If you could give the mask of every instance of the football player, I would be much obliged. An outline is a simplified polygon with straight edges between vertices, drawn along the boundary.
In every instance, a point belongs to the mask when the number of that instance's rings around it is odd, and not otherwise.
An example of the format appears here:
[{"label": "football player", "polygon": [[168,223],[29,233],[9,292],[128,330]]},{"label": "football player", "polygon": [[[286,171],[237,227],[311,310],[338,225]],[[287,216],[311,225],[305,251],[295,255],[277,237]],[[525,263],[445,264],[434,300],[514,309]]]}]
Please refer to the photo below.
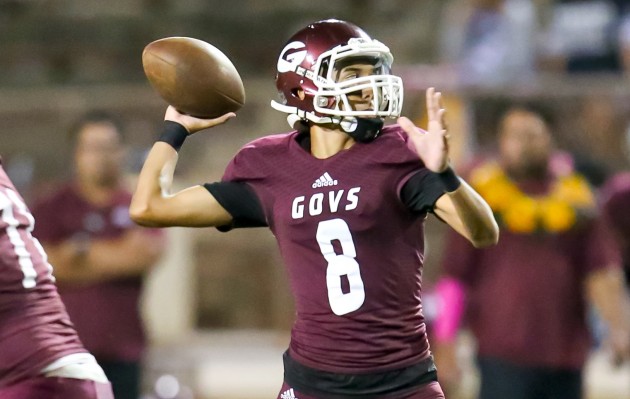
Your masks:
[{"label": "football player", "polygon": [[39,242],[31,233],[34,226],[34,218],[0,164],[0,399],[32,399],[53,398],[76,399],[113,399],[111,386],[103,371],[94,358],[84,347],[77,335],[57,292],[51,266],[47,260],[47,256]]},{"label": "football player", "polygon": [[[153,147],[143,167],[130,209],[133,220],[146,226],[216,226],[222,230],[243,227],[269,226],[277,239],[291,284],[297,312],[289,347],[284,356],[285,379],[277,399],[342,398],[443,398],[430,351],[421,306],[421,274],[423,255],[423,224],[428,213],[433,213],[478,246],[492,245],[498,241],[498,227],[486,202],[448,166],[449,140],[439,93],[432,88],[427,91],[428,131],[419,130],[408,118],[400,117],[403,101],[402,79],[390,73],[393,58],[388,48],[351,23],[338,20],[326,20],[311,24],[291,37],[278,58],[276,81],[281,100],[272,102],[272,108],[286,113],[292,132],[257,139],[242,148],[227,167],[222,181],[191,187],[175,194],[168,193],[179,148],[190,134],[225,122],[236,115],[232,113],[208,121],[181,114],[171,107],[167,108],[164,133]],[[398,124],[384,126],[384,118],[398,118]]]}]

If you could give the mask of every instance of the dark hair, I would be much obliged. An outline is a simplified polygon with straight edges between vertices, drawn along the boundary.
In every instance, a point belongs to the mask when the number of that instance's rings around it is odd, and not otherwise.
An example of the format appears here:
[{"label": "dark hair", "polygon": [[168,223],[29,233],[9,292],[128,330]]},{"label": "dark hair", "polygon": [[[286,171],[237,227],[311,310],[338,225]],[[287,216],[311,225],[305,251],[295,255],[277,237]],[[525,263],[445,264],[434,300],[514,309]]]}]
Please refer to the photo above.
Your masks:
[{"label": "dark hair", "polygon": [[95,110],[87,113],[82,116],[73,123],[68,131],[67,138],[73,145],[75,145],[79,134],[86,125],[93,124],[104,123],[113,125],[115,129],[119,132],[120,137],[124,142],[124,133],[122,124],[118,118],[106,111],[99,110]]},{"label": "dark hair", "polygon": [[511,101],[507,103],[500,109],[498,121],[498,126],[500,126],[508,114],[514,111],[522,111],[533,114],[541,118],[550,130],[553,131],[554,121],[551,108],[548,105],[538,101],[531,100],[523,101]]}]

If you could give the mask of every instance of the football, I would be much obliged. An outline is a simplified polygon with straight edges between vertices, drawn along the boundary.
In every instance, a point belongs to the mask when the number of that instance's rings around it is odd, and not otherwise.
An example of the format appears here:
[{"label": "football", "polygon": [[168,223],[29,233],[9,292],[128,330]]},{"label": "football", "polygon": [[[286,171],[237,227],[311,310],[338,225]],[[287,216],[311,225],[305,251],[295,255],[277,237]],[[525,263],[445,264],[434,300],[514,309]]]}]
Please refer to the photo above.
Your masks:
[{"label": "football", "polygon": [[168,37],[150,43],[143,49],[142,60],[144,71],[151,85],[166,102],[174,107],[180,112],[200,118],[215,118],[229,112],[234,112],[240,109],[245,103],[245,92],[241,77],[230,59],[221,51],[209,43],[198,39],[186,37]]}]

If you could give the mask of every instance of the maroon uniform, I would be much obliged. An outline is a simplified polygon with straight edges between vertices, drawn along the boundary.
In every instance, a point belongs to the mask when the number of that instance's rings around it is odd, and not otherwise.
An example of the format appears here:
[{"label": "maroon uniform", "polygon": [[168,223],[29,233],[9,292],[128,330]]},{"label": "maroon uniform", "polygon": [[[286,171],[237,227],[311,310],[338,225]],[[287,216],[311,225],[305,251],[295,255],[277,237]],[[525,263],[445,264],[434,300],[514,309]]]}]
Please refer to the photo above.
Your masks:
[{"label": "maroon uniform", "polygon": [[412,215],[401,202],[398,192],[407,179],[422,168],[419,157],[407,147],[404,134],[395,127],[385,130],[375,144],[358,144],[326,160],[316,159],[299,145],[293,134],[266,137],[247,145],[238,153],[225,172],[224,180],[246,182],[253,188],[260,200],[270,228],[275,235],[290,278],[297,312],[297,319],[292,331],[291,356],[306,365],[329,371],[348,372],[375,371],[408,365],[429,356],[424,321],[421,311],[420,291],[423,242],[423,218]]},{"label": "maroon uniform", "polygon": [[52,269],[40,244],[31,234],[34,224],[33,217],[0,164],[0,388],[37,377],[45,366],[66,355],[77,353],[86,352],[75,332],[57,292],[52,275]]},{"label": "maroon uniform", "polygon": [[47,377],[39,377],[26,380],[17,384],[0,389],[0,396],[3,399],[114,399],[112,391],[111,384],[73,378]]},{"label": "maroon uniform", "polygon": [[[87,349],[100,360],[113,360],[136,361],[140,358],[145,345],[145,337],[138,309],[138,302],[141,292],[142,280],[139,276],[90,284],[59,284],[59,291],[71,318]],[[135,228],[128,215],[128,206],[130,202],[130,194],[122,190],[108,206],[96,207],[81,197],[70,183],[51,197],[40,203],[33,210],[38,223],[36,233],[42,241],[55,244],[75,237],[104,238],[116,238],[121,236],[131,228]]]},{"label": "maroon uniform", "polygon": [[[401,199],[401,189],[411,179],[431,175],[408,144],[406,134],[397,126],[386,127],[374,144],[355,143],[352,147],[326,159],[317,159],[310,154],[306,137],[295,132],[261,138],[245,146],[234,158],[226,170],[223,181],[247,183],[258,199],[266,222],[276,237],[289,277],[297,311],[290,346],[285,359],[285,368],[299,368],[301,377],[311,373],[321,380],[339,374],[363,374],[376,387],[373,377],[389,380],[379,373],[423,365],[414,371],[415,378],[432,368],[421,301],[421,272],[423,257],[423,228],[426,210],[412,211]],[[422,188],[431,206],[444,192],[444,187],[428,177],[423,180],[427,186]],[[212,187],[208,188],[229,211],[232,206]]]}]

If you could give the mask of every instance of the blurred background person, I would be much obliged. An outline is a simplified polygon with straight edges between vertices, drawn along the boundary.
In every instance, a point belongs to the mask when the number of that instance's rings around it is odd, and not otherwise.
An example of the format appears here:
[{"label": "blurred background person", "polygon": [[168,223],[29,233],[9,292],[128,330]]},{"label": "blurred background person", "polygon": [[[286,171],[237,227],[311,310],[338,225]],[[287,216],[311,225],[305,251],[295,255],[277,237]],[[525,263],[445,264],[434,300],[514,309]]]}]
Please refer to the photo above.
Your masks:
[{"label": "blurred background person", "polygon": [[[453,344],[460,318],[464,315],[477,343],[477,364],[480,374],[480,399],[577,399],[583,397],[582,370],[591,347],[591,338],[587,321],[587,303],[593,304],[609,328],[608,336],[616,357],[628,359],[630,355],[630,309],[616,250],[595,214],[595,198],[585,178],[575,173],[564,163],[554,162],[552,139],[544,118],[532,108],[517,106],[508,110],[500,120],[498,135],[498,159],[484,162],[474,168],[470,175],[470,182],[488,202],[501,226],[501,237],[498,246],[478,251],[454,236],[449,236],[443,258],[443,276],[440,282],[443,313],[436,322],[438,343],[435,347],[437,367],[455,367]],[[451,369],[440,375],[457,376]]]},{"label": "blurred background person", "polygon": [[600,188],[612,175],[628,166],[628,160],[625,150],[625,135],[628,121],[625,115],[623,104],[613,97],[591,94],[593,95],[585,95],[577,105],[577,116],[573,122],[574,134],[566,139],[567,142],[572,142],[571,149],[576,170],[583,174],[595,188]]},{"label": "blurred background person", "polygon": [[618,36],[618,42],[621,59],[621,62],[624,73],[627,76],[630,71],[630,8],[625,8],[622,16],[619,23]]},{"label": "blurred background person", "polygon": [[139,303],[144,277],[158,260],[164,248],[162,233],[158,230],[137,228],[129,219],[128,207],[131,197],[123,182],[123,169],[125,153],[120,127],[114,118],[106,114],[93,112],[78,121],[70,133],[74,148],[74,179],[38,204],[33,212],[38,221],[36,231],[48,253],[51,263],[57,266],[56,272],[61,296],[84,344],[95,356],[111,381],[116,399],[138,399],[141,379],[141,360],[146,344],[145,334],[139,310]]},{"label": "blurred background person", "polygon": [[113,399],[110,383],[92,355],[86,351],[72,325],[57,292],[52,266],[48,263],[46,255],[37,239],[32,236],[34,219],[23,199],[5,172],[0,159],[0,397],[4,399],[29,399],[52,398],[77,399]]},{"label": "blurred background person", "polygon": [[[87,109],[103,109],[121,118],[130,133],[124,141],[132,153],[143,154],[151,147],[165,106],[145,78],[140,60],[144,46],[154,40],[171,36],[196,37],[217,46],[231,58],[243,78],[248,98],[243,111],[229,125],[196,139],[204,143],[184,148],[178,164],[178,181],[193,183],[220,169],[243,144],[255,139],[257,132],[273,132],[286,128],[286,122],[271,116],[268,99],[276,90],[269,78],[275,71],[278,47],[287,34],[309,21],[333,16],[361,24],[386,42],[397,56],[395,72],[405,80],[405,107],[412,117],[420,117],[427,86],[443,87],[452,139],[452,162],[457,168],[472,155],[495,144],[496,113],[506,102],[526,99],[541,104],[561,123],[554,127],[554,138],[559,147],[579,156],[596,152],[588,166],[608,166],[618,131],[603,125],[609,109],[589,106],[591,112],[582,112],[582,101],[610,101],[614,106],[611,112],[627,124],[630,107],[630,86],[627,75],[599,73],[572,74],[563,68],[541,70],[540,53],[554,9],[566,2],[557,0],[528,0],[506,1],[514,26],[521,32],[534,32],[534,38],[510,40],[509,56],[474,60],[477,66],[500,70],[513,64],[512,53],[526,48],[529,60],[514,81],[502,79],[500,85],[468,84],[453,78],[453,64],[442,64],[441,35],[455,35],[460,42],[475,43],[478,37],[466,37],[463,22],[477,0],[360,0],[321,2],[306,0],[278,0],[271,3],[248,0],[234,0],[228,8],[220,0],[60,0],[0,0],[0,81],[0,145],[5,168],[27,203],[46,196],[67,173],[71,150],[63,138],[70,122]],[[221,235],[170,229],[167,254],[145,282],[142,307],[151,344],[143,361],[145,393],[166,373],[192,389],[198,399],[268,398],[277,393],[276,381],[282,374],[282,366],[276,361],[285,349],[294,312],[272,235],[262,228]],[[589,356],[584,376],[588,399],[616,399],[630,397],[630,363],[615,369],[608,364],[606,351],[595,348]],[[437,280],[446,227],[431,220],[427,224],[427,246],[422,287]],[[463,397],[469,399],[478,381],[468,331],[459,336],[458,354],[463,366]],[[599,34],[590,27],[602,20],[597,12],[575,20],[574,28],[579,35]],[[253,361],[261,361],[257,380],[243,385],[238,377],[249,372]],[[627,12],[618,33],[628,55],[630,33]],[[439,373],[442,381],[448,368],[441,365]],[[212,267],[200,267],[211,255]],[[523,14],[514,14],[515,4],[522,8]],[[462,19],[444,17],[452,11]]]},{"label": "blurred background person", "polygon": [[440,56],[444,62],[454,68],[457,76],[463,85],[488,86],[500,85],[516,81],[526,81],[533,78],[535,70],[537,15],[535,6],[531,0],[452,0],[445,9],[443,27],[440,33]]},{"label": "blurred background person", "polygon": [[547,15],[547,21],[540,37],[540,66],[542,70],[554,72],[565,72],[574,74],[613,73],[622,73],[624,68],[623,53],[623,21],[630,5],[627,0],[555,0],[550,5]]}]

